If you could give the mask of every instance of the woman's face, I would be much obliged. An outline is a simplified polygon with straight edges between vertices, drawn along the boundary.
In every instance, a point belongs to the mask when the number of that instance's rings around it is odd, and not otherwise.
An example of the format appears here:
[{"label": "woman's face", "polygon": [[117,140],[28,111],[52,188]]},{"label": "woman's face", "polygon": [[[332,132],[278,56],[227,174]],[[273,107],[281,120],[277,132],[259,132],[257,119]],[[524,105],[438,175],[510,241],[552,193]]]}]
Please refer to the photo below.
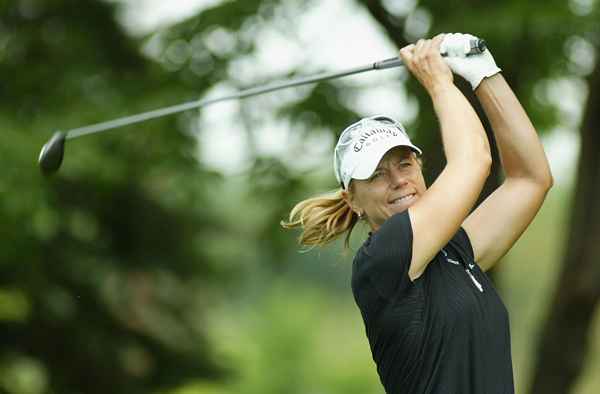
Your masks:
[{"label": "woman's face", "polygon": [[373,231],[377,230],[386,219],[395,214],[406,210],[425,192],[426,188],[420,164],[417,160],[415,153],[407,147],[396,147],[387,152],[370,178],[366,180],[359,180],[353,179],[350,185],[350,191],[347,195],[347,200],[355,212],[361,212],[369,223]]}]

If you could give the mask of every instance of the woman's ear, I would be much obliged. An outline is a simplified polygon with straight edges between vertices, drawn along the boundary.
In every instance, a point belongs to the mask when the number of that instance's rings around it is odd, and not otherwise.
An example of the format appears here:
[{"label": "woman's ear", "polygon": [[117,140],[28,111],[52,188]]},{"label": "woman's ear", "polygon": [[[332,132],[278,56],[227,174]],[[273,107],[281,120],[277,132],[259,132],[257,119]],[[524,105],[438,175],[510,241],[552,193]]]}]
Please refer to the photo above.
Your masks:
[{"label": "woman's ear", "polygon": [[351,193],[344,189],[342,189],[341,192],[341,196],[344,201],[351,207],[352,207],[351,199],[352,199]]},{"label": "woman's ear", "polygon": [[[348,206],[358,215],[362,214],[362,211],[358,205],[355,198],[355,194],[350,190],[342,190],[341,192],[341,196]],[[351,186],[348,188],[351,189]]]}]

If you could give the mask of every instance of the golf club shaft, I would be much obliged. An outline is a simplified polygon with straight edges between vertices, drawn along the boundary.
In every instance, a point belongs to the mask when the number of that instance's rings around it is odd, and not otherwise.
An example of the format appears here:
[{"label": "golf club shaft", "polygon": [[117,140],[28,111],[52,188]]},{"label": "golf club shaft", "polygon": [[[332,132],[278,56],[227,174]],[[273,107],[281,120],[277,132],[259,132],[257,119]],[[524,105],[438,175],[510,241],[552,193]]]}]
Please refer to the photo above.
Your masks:
[{"label": "golf club shaft", "polygon": [[[300,78],[285,82],[274,83],[266,86],[251,88],[238,92],[238,93],[210,99],[191,101],[176,105],[116,119],[110,121],[99,123],[70,130],[66,132],[66,140],[115,128],[129,125],[164,116],[202,107],[219,102],[235,99],[240,99],[252,96],[292,87],[350,75],[373,70],[376,63],[365,66],[355,68],[340,72],[332,72],[324,73],[313,76]],[[389,66],[385,68],[397,67],[398,66]]]},{"label": "golf club shaft", "polygon": [[[351,75],[373,70],[379,70],[402,66],[403,64],[401,58],[395,57],[339,72],[326,72],[313,76],[303,77],[287,81],[270,84],[266,86],[250,88],[237,93],[216,98],[201,100],[196,100],[154,110],[134,115],[123,117],[108,121],[69,130],[65,132],[65,139],[71,139],[137,123],[185,111],[200,108],[211,104],[234,99],[240,99],[261,94],[283,89]],[[472,40],[470,52],[466,55],[471,55],[480,53],[484,51],[486,47],[484,40]]]}]

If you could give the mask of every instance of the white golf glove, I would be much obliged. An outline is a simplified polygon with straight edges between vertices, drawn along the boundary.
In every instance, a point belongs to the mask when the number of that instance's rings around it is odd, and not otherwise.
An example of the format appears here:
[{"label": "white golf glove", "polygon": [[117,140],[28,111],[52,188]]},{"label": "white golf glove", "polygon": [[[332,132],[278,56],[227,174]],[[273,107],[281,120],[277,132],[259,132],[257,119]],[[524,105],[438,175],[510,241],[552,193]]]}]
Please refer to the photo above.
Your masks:
[{"label": "white golf glove", "polygon": [[469,82],[474,90],[476,89],[484,78],[489,77],[501,71],[501,70],[496,64],[489,50],[486,49],[483,53],[469,56],[466,55],[470,48],[470,41],[478,38],[470,34],[454,33],[449,33],[445,35],[440,47],[441,52],[448,54],[444,59],[454,73],[462,77]]}]

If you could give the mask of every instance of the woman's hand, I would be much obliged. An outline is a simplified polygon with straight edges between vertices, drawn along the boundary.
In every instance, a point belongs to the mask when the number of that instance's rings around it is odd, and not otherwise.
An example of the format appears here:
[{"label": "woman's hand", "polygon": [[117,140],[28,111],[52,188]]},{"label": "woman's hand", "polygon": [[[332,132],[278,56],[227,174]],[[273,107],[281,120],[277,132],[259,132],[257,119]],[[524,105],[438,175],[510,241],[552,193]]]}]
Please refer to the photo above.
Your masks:
[{"label": "woman's hand", "polygon": [[454,73],[462,77],[469,82],[474,90],[478,87],[483,79],[494,75],[502,70],[497,66],[493,57],[488,49],[478,55],[467,56],[466,52],[470,46],[470,42],[479,38],[469,34],[455,33],[447,33],[444,37],[440,47],[443,52],[449,55],[444,59]]},{"label": "woman's hand", "polygon": [[453,85],[453,75],[451,69],[441,55],[440,50],[440,46],[444,38],[444,34],[440,34],[431,39],[419,39],[416,44],[411,44],[404,47],[400,50],[400,56],[406,66],[413,75],[418,79],[421,84],[431,95],[436,92],[439,88],[443,88],[449,85]]}]

